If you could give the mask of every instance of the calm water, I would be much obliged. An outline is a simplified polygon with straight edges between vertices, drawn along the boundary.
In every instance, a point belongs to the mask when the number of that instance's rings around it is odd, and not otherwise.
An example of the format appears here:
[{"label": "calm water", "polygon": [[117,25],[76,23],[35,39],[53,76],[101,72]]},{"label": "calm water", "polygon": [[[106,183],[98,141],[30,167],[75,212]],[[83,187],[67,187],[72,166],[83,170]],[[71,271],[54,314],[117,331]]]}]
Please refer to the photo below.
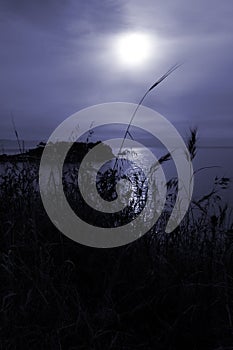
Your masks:
[{"label": "calm water", "polygon": [[[203,195],[207,194],[213,189],[215,177],[227,177],[233,180],[233,148],[201,148],[197,150],[197,154],[193,162],[193,167],[197,172],[194,178],[194,193],[193,195],[195,199],[199,198]],[[149,165],[149,159],[147,159],[146,155],[143,148],[134,149],[135,155],[135,162],[139,167],[141,163]],[[219,192],[225,202],[226,201],[232,208],[233,189],[232,180],[227,189],[223,190]],[[175,168],[172,162],[168,161],[162,165],[165,174],[167,179],[168,180],[176,174]],[[158,158],[165,153],[162,149],[151,149],[156,154],[157,158]],[[5,165],[0,164],[0,171],[2,175],[5,171]],[[198,172],[197,170],[202,168],[206,168]]]},{"label": "calm water", "polygon": [[[193,161],[193,167],[196,172],[194,179],[194,190],[193,197],[198,198],[209,193],[213,188],[216,175],[219,178],[223,177],[227,177],[231,179],[231,181],[227,189],[219,191],[224,201],[228,201],[228,204],[232,206],[233,190],[233,148],[200,148],[197,150],[197,154]],[[175,167],[170,160],[162,165],[164,171],[166,176],[167,180],[176,175]],[[141,161],[145,164],[149,163],[143,148],[134,149],[137,155],[134,160],[140,165]],[[151,149],[153,153],[155,153],[158,158],[165,154],[163,150],[158,148],[156,149]]]}]

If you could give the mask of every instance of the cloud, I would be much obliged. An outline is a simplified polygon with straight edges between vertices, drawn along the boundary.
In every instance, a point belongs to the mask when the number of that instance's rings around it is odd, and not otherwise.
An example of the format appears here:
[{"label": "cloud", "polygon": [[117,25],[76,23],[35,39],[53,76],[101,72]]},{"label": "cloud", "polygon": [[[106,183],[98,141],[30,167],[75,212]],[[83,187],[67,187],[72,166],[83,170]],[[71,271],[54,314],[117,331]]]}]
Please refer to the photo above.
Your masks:
[{"label": "cloud", "polygon": [[[48,135],[62,120],[79,109],[98,103],[114,101],[137,102],[149,86],[172,65],[178,61],[184,61],[184,65],[147,97],[145,104],[156,109],[167,117],[177,126],[195,124],[210,134],[216,136],[220,129],[222,134],[229,135],[228,127],[223,126],[231,122],[233,109],[232,96],[233,83],[230,75],[233,56],[233,48],[231,43],[233,4],[228,0],[223,3],[216,0],[198,0],[192,3],[185,0],[172,0],[160,1],[156,0],[98,1],[53,0],[29,1],[8,0],[1,2],[0,28],[1,34],[0,68],[1,72],[0,95],[1,138],[7,137],[9,112],[13,111],[24,138]],[[113,51],[115,35],[130,30],[142,30],[149,33],[153,38],[157,47],[149,64],[140,70],[130,72],[118,66]]]}]

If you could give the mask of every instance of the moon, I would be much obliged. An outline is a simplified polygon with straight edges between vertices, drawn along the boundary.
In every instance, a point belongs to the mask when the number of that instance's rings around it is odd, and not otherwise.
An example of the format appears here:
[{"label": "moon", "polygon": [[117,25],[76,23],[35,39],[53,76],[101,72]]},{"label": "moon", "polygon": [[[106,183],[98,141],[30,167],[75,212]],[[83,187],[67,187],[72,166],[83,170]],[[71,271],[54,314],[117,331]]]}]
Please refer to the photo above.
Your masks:
[{"label": "moon", "polygon": [[150,58],[151,54],[151,50],[152,44],[149,35],[142,33],[126,33],[120,35],[116,41],[116,51],[119,61],[123,66],[136,67],[142,66]]}]

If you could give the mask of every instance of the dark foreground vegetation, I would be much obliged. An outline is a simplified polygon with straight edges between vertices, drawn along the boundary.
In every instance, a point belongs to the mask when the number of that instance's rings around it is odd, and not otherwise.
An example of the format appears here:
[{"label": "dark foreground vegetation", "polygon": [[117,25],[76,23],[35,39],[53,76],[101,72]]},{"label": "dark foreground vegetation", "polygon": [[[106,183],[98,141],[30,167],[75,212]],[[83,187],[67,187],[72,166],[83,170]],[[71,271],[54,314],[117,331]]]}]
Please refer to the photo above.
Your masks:
[{"label": "dark foreground vegetation", "polygon": [[[43,207],[38,189],[38,165],[26,161],[20,167],[15,161],[4,165],[0,181],[0,249],[1,253],[0,316],[1,323],[0,338],[0,349],[61,350],[93,349],[104,350],[114,349],[125,350],[137,349],[148,350],[188,349],[193,350],[233,350],[233,230],[229,209],[222,203],[217,191],[218,187],[227,185],[227,179],[216,179],[212,192],[192,203],[189,211],[179,228],[167,235],[163,229],[167,220],[166,214],[162,215],[158,224],[146,235],[129,245],[112,249],[98,249],[82,246],[68,239],[55,228],[47,216]],[[189,142],[189,150],[194,157],[196,150],[191,138]],[[67,185],[66,190],[67,197],[73,198],[73,188]]]}]

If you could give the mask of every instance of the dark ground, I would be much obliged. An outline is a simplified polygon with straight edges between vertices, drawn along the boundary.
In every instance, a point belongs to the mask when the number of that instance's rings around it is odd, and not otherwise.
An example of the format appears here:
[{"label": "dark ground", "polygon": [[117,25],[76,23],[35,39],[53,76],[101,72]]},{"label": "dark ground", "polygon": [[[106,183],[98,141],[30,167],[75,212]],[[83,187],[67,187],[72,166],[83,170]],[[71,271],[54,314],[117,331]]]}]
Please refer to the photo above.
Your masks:
[{"label": "dark ground", "polygon": [[[210,194],[191,205],[190,210],[180,226],[170,234],[165,234],[162,227],[166,219],[165,215],[160,218],[160,223],[145,236],[126,246],[109,249],[100,249],[83,246],[68,239],[55,228],[47,216],[41,202],[40,196],[35,187],[38,177],[37,167],[30,164],[20,168],[14,163],[1,174],[0,191],[1,196],[0,205],[0,254],[1,259],[0,312],[1,327],[0,332],[0,350],[15,349],[65,349],[123,349],[153,349],[228,350],[233,349],[233,229],[228,208],[223,206],[216,193]],[[72,196],[72,188],[67,187],[67,197]],[[198,219],[192,214],[196,211],[200,212]]]}]

